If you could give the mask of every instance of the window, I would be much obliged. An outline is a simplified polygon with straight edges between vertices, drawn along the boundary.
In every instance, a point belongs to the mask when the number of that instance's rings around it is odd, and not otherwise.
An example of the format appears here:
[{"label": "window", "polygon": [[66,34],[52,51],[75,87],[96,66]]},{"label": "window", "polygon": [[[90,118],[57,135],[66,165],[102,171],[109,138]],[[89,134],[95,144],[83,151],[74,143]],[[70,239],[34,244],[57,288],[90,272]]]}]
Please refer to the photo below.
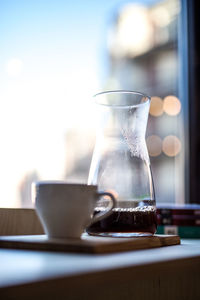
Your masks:
[{"label": "window", "polygon": [[199,84],[198,80],[200,76],[199,58],[200,48],[199,21],[199,17],[200,7],[199,2],[194,0],[190,1],[182,0],[181,28],[183,33],[180,42],[180,54],[182,63],[181,70],[180,90],[185,109],[184,114],[184,127],[186,144],[185,142],[185,157],[184,162],[185,166],[184,173],[185,174],[186,198],[186,202],[199,203],[200,201],[197,195],[199,194],[200,162],[199,156],[200,150],[200,143],[199,130],[200,126],[199,111]]},{"label": "window", "polygon": [[[63,179],[75,182],[87,182],[87,178],[95,139],[96,118],[92,110],[92,94],[104,90],[123,89],[136,90],[146,93],[152,97],[146,139],[152,166],[157,202],[173,202],[182,203],[187,200],[188,189],[185,190],[185,180],[187,176],[189,152],[187,151],[189,135],[194,148],[195,138],[199,122],[193,106],[190,111],[190,117],[197,122],[188,126],[188,99],[185,93],[188,84],[182,85],[183,77],[193,74],[190,68],[188,73],[183,71],[188,65],[184,62],[185,46],[192,37],[183,33],[182,28],[186,27],[187,14],[194,8],[183,0],[131,1],[110,0],[96,1],[79,1],[71,2],[62,0],[54,1],[11,1],[0,2],[0,98],[1,102],[0,131],[1,144],[0,157],[1,198],[0,206],[31,207],[31,183],[36,180]],[[190,184],[196,184],[190,191],[197,191],[198,183],[196,179],[200,169],[195,165],[199,152],[195,150],[190,167]],[[195,202],[194,194],[191,201]],[[196,69],[195,76],[200,71]]]}]

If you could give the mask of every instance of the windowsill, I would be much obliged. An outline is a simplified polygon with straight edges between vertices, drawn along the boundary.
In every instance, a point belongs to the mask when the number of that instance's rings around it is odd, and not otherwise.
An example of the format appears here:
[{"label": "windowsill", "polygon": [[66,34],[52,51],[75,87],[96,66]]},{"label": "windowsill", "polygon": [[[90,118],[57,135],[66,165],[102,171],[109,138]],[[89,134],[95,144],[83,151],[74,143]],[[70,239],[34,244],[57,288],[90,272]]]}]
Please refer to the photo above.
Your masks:
[{"label": "windowsill", "polygon": [[198,288],[200,277],[200,240],[188,240],[184,239],[180,245],[152,249],[119,253],[106,255],[97,255],[32,251],[28,250],[14,250],[0,249],[0,296],[15,299],[35,299],[41,294],[50,299],[76,299],[105,299],[124,299],[132,297],[137,297],[133,299],[182,299],[181,295],[188,299],[192,299],[200,297],[200,291]]}]

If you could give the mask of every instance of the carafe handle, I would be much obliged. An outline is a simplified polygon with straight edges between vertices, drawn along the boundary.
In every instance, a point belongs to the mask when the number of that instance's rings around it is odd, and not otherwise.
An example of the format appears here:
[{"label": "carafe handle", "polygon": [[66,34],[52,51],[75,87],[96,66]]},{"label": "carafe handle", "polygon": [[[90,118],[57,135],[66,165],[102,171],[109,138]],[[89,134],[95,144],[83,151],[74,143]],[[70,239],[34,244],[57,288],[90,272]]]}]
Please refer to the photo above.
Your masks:
[{"label": "carafe handle", "polygon": [[97,192],[97,196],[99,197],[103,196],[107,196],[110,197],[109,202],[108,210],[104,211],[105,212],[100,212],[95,215],[94,216],[90,224],[90,225],[97,222],[98,221],[99,221],[108,216],[112,213],[112,209],[116,207],[116,200],[112,193],[106,192]]}]

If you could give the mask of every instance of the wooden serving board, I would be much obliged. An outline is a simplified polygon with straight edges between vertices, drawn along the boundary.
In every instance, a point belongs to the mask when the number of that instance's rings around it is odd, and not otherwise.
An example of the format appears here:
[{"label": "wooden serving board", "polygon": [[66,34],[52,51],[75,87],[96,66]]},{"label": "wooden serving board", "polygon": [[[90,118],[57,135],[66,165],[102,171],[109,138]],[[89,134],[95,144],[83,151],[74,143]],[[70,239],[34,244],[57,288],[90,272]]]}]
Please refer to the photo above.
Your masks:
[{"label": "wooden serving board", "polygon": [[101,237],[94,236],[90,236],[87,234],[83,234],[81,239],[48,239],[46,235],[7,236],[0,236],[0,248],[25,249],[34,250],[38,250],[64,252],[94,253],[97,254],[110,253],[143,249],[153,248],[180,244],[180,237],[173,235],[156,235],[148,237],[119,238]]}]

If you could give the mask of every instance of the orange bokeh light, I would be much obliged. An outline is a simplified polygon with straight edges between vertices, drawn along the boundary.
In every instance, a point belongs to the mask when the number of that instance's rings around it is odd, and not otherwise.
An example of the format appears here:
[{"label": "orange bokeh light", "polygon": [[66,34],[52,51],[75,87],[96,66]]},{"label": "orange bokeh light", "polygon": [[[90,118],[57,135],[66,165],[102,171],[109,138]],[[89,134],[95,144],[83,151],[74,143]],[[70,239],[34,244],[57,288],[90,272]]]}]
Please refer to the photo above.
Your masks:
[{"label": "orange bokeh light", "polygon": [[173,135],[169,136],[166,136],[163,141],[162,149],[165,154],[170,157],[173,157],[177,155],[181,150],[181,142],[176,136],[172,136]]},{"label": "orange bokeh light", "polygon": [[154,156],[152,157],[159,156],[161,154],[162,150],[162,141],[160,137],[155,135],[150,135],[152,136],[147,137],[147,141],[146,139],[148,151],[150,156]]},{"label": "orange bokeh light", "polygon": [[178,98],[172,95],[168,95],[170,96],[165,97],[163,103],[163,108],[165,112],[169,115],[173,116],[178,115],[181,109],[181,104]]},{"label": "orange bokeh light", "polygon": [[151,98],[150,113],[153,116],[157,117],[162,115],[163,113],[163,102],[161,98],[156,96],[152,97]]}]

